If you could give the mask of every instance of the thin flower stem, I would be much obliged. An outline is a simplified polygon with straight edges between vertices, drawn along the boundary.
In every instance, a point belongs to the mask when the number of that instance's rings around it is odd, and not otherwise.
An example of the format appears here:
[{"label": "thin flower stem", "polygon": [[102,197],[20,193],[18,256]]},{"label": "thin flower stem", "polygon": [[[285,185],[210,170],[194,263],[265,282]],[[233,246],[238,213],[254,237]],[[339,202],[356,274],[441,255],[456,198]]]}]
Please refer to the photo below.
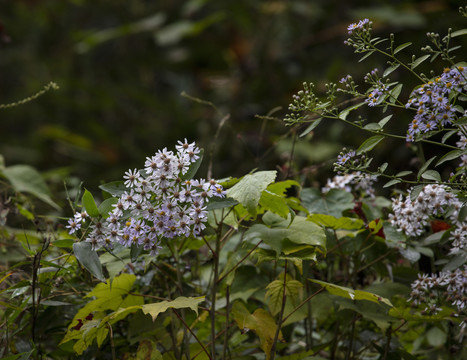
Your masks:
[{"label": "thin flower stem", "polygon": [[421,77],[414,71],[410,68],[408,66],[393,55],[386,52],[378,48],[371,43],[368,43],[369,46],[374,50],[378,52],[383,55],[388,57],[395,61],[408,71],[418,78],[422,83],[425,83],[425,80]]}]

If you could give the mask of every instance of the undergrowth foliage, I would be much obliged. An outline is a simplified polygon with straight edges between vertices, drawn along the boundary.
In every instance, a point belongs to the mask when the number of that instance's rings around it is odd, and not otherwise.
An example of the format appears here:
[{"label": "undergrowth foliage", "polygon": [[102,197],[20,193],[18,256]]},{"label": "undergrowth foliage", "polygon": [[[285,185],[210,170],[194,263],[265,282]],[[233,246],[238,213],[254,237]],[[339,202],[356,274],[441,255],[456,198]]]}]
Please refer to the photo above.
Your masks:
[{"label": "undergrowth foliage", "polygon": [[[316,94],[313,83],[303,83],[303,89],[294,95],[284,122],[296,128],[310,122],[302,136],[333,118],[369,135],[357,149],[342,149],[334,164],[335,175],[320,187],[307,187],[295,179],[277,179],[277,170],[254,171],[240,178],[194,179],[203,158],[203,150],[186,140],[177,142],[174,152],[165,148],[146,158],[143,169],[129,169],[120,180],[100,185],[100,193],[77,186],[67,192],[72,217],[59,219],[40,215],[37,209],[60,211],[40,173],[25,165],[8,166],[0,159],[0,220],[2,245],[14,243],[17,256],[8,260],[0,276],[1,354],[6,359],[44,358],[121,359],[387,359],[464,358],[467,323],[467,207],[466,203],[467,117],[464,107],[467,96],[467,63],[456,57],[455,38],[467,35],[467,30],[448,31],[448,35],[427,34],[430,45],[423,48],[424,54],[405,62],[401,55],[414,44],[398,42],[393,34],[387,38],[373,37],[372,21],[365,19],[349,25],[346,43],[365,59],[378,54],[387,58],[387,68],[371,70],[361,81],[346,74],[339,83],[328,84],[326,94]],[[419,161],[418,169],[390,173],[392,163],[375,164],[371,151],[389,137],[412,149]],[[410,120],[403,133],[398,133],[391,110],[410,112]],[[407,89],[404,83],[390,80],[394,71],[404,71],[420,83],[413,89]],[[379,122],[370,122],[363,117],[368,107],[383,114]],[[428,75],[417,72],[417,68],[430,60],[435,68]],[[439,148],[438,154],[427,160],[423,153],[427,146]],[[29,231],[17,224],[26,218],[32,224]],[[381,196],[389,188],[392,192],[389,197]]]}]

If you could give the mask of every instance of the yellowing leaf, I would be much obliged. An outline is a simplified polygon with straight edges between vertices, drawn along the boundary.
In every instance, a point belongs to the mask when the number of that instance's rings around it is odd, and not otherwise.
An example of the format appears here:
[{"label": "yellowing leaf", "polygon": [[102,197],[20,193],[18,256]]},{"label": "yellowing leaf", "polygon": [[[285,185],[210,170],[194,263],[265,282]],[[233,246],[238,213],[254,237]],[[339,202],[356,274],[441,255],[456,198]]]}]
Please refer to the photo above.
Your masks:
[{"label": "yellowing leaf", "polygon": [[[277,315],[280,311],[283,299],[284,289],[284,284],[283,273],[278,279],[273,281],[266,287],[267,291],[265,297],[270,310],[272,315]],[[285,289],[286,301],[291,303],[295,305],[298,305],[302,297],[302,293],[303,285],[299,281],[291,279],[290,275],[287,275],[285,285]]]},{"label": "yellowing leaf", "polygon": [[[275,334],[277,330],[277,326],[272,316],[268,312],[263,309],[257,309],[252,315],[241,301],[236,301],[232,307],[232,314],[234,319],[241,331],[245,331],[252,330],[259,336],[262,350],[266,353],[266,359],[269,359],[270,353],[274,340]],[[283,341],[282,333],[280,331],[278,339],[279,341]]]},{"label": "yellowing leaf", "polygon": [[198,304],[204,301],[205,297],[201,296],[202,297],[179,297],[172,301],[163,301],[158,303],[146,304],[142,306],[142,309],[145,314],[150,314],[154,322],[158,315],[163,312],[170,308],[178,309],[183,308],[190,308],[198,314]]},{"label": "yellowing leaf", "polygon": [[384,303],[389,306],[393,307],[392,303],[387,299],[380,296],[376,294],[360,290],[356,290],[349,288],[336,285],[313,279],[308,279],[311,281],[318,284],[322,285],[329,293],[346,298],[354,300],[365,300],[377,303]]}]

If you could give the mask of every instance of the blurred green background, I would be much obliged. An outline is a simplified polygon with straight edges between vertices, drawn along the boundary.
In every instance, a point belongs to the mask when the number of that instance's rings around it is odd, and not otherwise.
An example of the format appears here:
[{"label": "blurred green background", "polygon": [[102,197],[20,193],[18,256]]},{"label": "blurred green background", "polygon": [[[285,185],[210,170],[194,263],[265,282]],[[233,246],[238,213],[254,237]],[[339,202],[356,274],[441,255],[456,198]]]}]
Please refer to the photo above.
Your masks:
[{"label": "blurred green background", "polygon": [[[344,1],[172,0],[168,1],[118,0],[87,1],[83,0],[17,0],[0,2],[0,103],[9,103],[33,94],[52,80],[59,84],[59,89],[23,106],[1,110],[0,149],[8,165],[20,163],[33,165],[51,176],[69,176],[85,180],[85,186],[92,189],[100,183],[119,179],[128,168],[142,168],[146,157],[163,147],[173,148],[177,140],[185,138],[195,141],[209,153],[213,149],[212,177],[241,176],[254,168],[272,169],[286,165],[292,137],[281,121],[260,119],[254,115],[270,115],[282,118],[294,92],[300,89],[303,81],[314,82],[323,92],[325,82],[338,80],[350,72],[358,80],[375,66],[384,69],[386,60],[376,56],[363,63],[358,63],[359,56],[342,43],[346,38],[348,24],[365,17],[373,19],[375,36],[385,36],[394,31],[398,44],[411,40],[420,45],[409,49],[419,54],[421,46],[427,44],[424,35],[428,30],[446,34],[448,26],[457,29],[465,27],[457,9],[466,1]],[[332,169],[332,161],[342,146],[358,146],[366,136],[338,123],[331,122],[321,124],[314,134],[300,140],[294,151],[299,167],[314,167],[327,160],[325,171]],[[403,152],[395,152],[393,144],[387,143],[378,150],[378,156],[396,160],[407,155]],[[219,111],[181,96],[182,92],[214,103]],[[396,113],[403,132],[410,117]],[[227,114],[231,115],[219,131],[220,120]],[[441,72],[443,64],[434,64],[435,72]],[[206,176],[206,160],[200,176]]]}]

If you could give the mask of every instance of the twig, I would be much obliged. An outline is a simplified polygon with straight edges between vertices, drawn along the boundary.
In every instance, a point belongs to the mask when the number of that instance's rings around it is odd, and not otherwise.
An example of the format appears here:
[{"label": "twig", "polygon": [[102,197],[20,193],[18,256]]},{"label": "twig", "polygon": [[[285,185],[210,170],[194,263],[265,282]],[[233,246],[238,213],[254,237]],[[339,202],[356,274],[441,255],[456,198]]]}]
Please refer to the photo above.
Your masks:
[{"label": "twig", "polygon": [[288,260],[286,259],[285,258],[284,273],[283,291],[282,298],[282,302],[277,327],[274,338],[270,353],[270,360],[274,360],[276,351],[276,346],[279,336],[281,328],[283,321],[283,317],[285,308],[287,292],[286,293],[287,271]]},{"label": "twig", "polygon": [[264,240],[260,240],[242,259],[236,264],[226,273],[221,277],[218,280],[219,283],[227,276],[239,266],[242,262],[248,258],[251,254],[263,241]]},{"label": "twig", "polygon": [[176,310],[172,308],[173,313],[176,315],[183,324],[185,327],[191,334],[200,345],[210,360],[211,358],[212,360],[211,356],[204,345],[203,344],[192,330],[187,324],[184,320]]},{"label": "twig", "polygon": [[109,329],[110,335],[110,339],[112,355],[112,359],[114,360],[118,359],[116,357],[114,341],[113,340],[113,330],[111,325],[107,322],[107,325]]}]

